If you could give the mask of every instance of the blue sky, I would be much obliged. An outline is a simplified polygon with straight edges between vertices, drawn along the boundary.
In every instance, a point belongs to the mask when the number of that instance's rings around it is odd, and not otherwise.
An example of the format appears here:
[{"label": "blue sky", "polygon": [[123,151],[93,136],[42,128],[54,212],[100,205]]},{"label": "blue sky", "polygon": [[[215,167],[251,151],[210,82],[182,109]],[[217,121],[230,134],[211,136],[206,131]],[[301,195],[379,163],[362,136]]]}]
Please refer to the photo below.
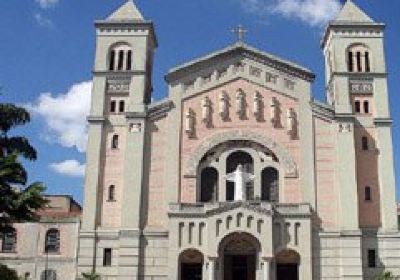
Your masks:
[{"label": "blue sky", "polygon": [[[27,163],[31,180],[45,182],[49,193],[71,194],[80,202],[83,194],[83,171],[85,143],[85,115],[88,105],[91,74],[94,58],[95,38],[94,19],[103,19],[125,1],[121,0],[4,0],[0,2],[0,34],[1,42],[0,63],[0,84],[2,88],[1,102],[11,102],[28,105],[34,111],[32,124],[15,131],[27,135],[38,150],[39,158],[36,162]],[[318,75],[312,91],[318,100],[325,100],[323,58],[319,44],[325,22],[332,17],[339,6],[339,0],[215,0],[137,0],[136,3],[146,18],[154,21],[159,43],[154,68],[154,99],[160,99],[166,95],[166,86],[163,77],[168,70],[174,66],[221,48],[234,41],[230,29],[242,23],[249,31],[246,41],[255,47],[298,63],[311,69]],[[400,113],[398,93],[400,89],[399,66],[400,46],[398,41],[400,1],[386,0],[353,0],[373,18],[387,24],[386,43],[392,116],[394,120],[394,134],[395,162],[400,163],[400,147],[395,144],[400,142]],[[400,167],[397,171],[397,181],[400,182]]]}]

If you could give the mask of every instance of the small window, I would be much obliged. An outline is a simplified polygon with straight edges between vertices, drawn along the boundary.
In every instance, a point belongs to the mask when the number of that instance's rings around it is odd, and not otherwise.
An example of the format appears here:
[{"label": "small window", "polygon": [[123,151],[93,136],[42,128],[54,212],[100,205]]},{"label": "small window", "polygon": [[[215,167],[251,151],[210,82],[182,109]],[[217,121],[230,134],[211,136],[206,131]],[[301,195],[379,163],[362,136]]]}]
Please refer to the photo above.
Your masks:
[{"label": "small window", "polygon": [[371,201],[372,199],[372,191],[370,186],[366,186],[365,189],[365,201]]},{"label": "small window", "polygon": [[16,248],[17,236],[16,231],[14,228],[10,228],[3,231],[2,236],[2,252],[5,253],[10,253],[15,252]]},{"label": "small window", "polygon": [[112,249],[110,248],[106,248],[104,249],[103,262],[103,266],[111,266],[112,264]]},{"label": "small window", "polygon": [[123,113],[124,111],[125,113],[125,102],[124,101],[120,101],[119,104],[119,112]]},{"label": "small window", "polygon": [[365,136],[363,137],[362,138],[362,150],[366,151],[369,150],[368,138]]},{"label": "small window", "polygon": [[360,113],[361,111],[361,105],[360,101],[355,101],[355,111],[356,113]]},{"label": "small window", "polygon": [[122,50],[120,50],[118,54],[118,70],[123,70],[124,55],[124,51]]},{"label": "small window", "polygon": [[376,250],[374,249],[369,249],[368,252],[368,267],[371,268],[375,268],[376,266]]},{"label": "small window", "polygon": [[361,52],[357,52],[356,54],[357,62],[357,70],[358,72],[362,72],[362,65],[361,56]]},{"label": "small window", "polygon": [[115,113],[116,111],[116,101],[111,101],[110,104],[110,111],[111,113]]},{"label": "small window", "polygon": [[130,49],[127,53],[126,69],[128,70],[132,70],[132,52]]},{"label": "small window", "polygon": [[113,135],[112,139],[112,143],[111,148],[114,149],[118,149],[119,143],[119,136],[117,135]]},{"label": "small window", "polygon": [[353,57],[353,53],[354,52],[350,51],[348,53],[348,70],[349,72],[353,72],[354,70]]},{"label": "small window", "polygon": [[109,70],[113,71],[115,68],[115,50],[112,50],[110,54],[109,66]]},{"label": "small window", "polygon": [[369,114],[370,111],[369,106],[369,102],[368,101],[364,101],[363,105],[364,107],[364,112],[365,114]]},{"label": "small window", "polygon": [[51,229],[46,232],[45,248],[45,252],[48,253],[58,253],[60,249],[60,233],[58,229]]},{"label": "small window", "polygon": [[370,72],[370,63],[369,52],[367,52],[369,51],[365,52],[365,70],[366,72]]},{"label": "small window", "polygon": [[115,201],[115,185],[111,185],[110,187],[109,185],[108,194],[108,201]]}]

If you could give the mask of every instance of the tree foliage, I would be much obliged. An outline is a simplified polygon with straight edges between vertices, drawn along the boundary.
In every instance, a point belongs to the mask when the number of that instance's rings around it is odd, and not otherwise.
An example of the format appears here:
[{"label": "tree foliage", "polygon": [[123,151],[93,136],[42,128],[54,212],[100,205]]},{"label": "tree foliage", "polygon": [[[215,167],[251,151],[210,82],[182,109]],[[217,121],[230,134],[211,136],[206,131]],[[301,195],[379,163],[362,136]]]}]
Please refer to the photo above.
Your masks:
[{"label": "tree foliage", "polygon": [[23,125],[30,122],[30,117],[29,113],[26,109],[16,106],[12,104],[0,104],[0,155],[5,156],[16,153],[21,155],[27,159],[32,160],[36,160],[37,156],[36,150],[34,149],[26,138],[21,136],[9,136],[9,131],[13,128]]},{"label": "tree foliage", "polygon": [[394,276],[391,272],[383,272],[383,273],[379,275],[374,279],[379,280],[395,280],[400,278]]},{"label": "tree foliage", "polygon": [[96,274],[95,272],[90,272],[92,273],[82,273],[82,276],[84,280],[100,280],[100,275]]},{"label": "tree foliage", "polygon": [[18,276],[16,271],[11,269],[4,265],[0,264],[0,279],[3,280],[19,280],[20,278]]},{"label": "tree foliage", "polygon": [[29,122],[30,118],[29,113],[23,108],[18,107],[12,104],[0,104],[0,229],[8,226],[14,222],[20,222],[36,220],[37,217],[35,213],[38,209],[42,208],[47,201],[41,196],[45,189],[44,185],[38,182],[28,185],[28,178],[27,173],[19,158],[21,156],[26,159],[31,160],[35,160],[37,156],[36,151],[25,137],[21,136],[8,136],[11,129]]}]

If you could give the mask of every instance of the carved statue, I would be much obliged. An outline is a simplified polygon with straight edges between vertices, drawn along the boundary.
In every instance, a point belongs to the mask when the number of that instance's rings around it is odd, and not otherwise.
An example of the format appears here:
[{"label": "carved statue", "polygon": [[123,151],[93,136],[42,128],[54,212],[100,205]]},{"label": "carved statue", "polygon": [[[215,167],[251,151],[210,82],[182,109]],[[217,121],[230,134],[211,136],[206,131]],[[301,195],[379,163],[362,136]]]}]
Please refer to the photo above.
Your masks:
[{"label": "carved statue", "polygon": [[189,108],[185,115],[185,130],[189,138],[193,137],[195,133],[195,115],[194,111],[190,108]]},{"label": "carved statue", "polygon": [[234,182],[234,201],[242,201],[246,200],[245,193],[246,195],[246,184],[251,181],[254,180],[254,175],[249,173],[246,173],[243,169],[243,167],[240,163],[235,171],[226,175],[226,180],[233,182]]},{"label": "carved statue", "polygon": [[272,97],[270,108],[271,121],[274,127],[279,123],[279,105],[278,101],[276,97]]},{"label": "carved statue", "polygon": [[227,120],[229,116],[229,98],[226,92],[222,92],[219,97],[219,113],[222,119],[223,120]]},{"label": "carved statue", "polygon": [[253,106],[253,113],[255,117],[257,120],[261,120],[262,118],[262,97],[260,93],[258,92],[257,91],[254,97]]},{"label": "carved statue", "polygon": [[240,119],[244,119],[246,115],[246,97],[244,92],[240,89],[239,89],[236,96],[236,112]]},{"label": "carved statue", "polygon": [[296,136],[296,114],[293,108],[289,108],[287,112],[287,126],[288,134],[292,136],[292,138]]},{"label": "carved statue", "polygon": [[202,111],[202,121],[208,126],[210,125],[212,120],[211,111],[211,103],[210,99],[206,96],[207,97],[204,97],[201,103]]}]

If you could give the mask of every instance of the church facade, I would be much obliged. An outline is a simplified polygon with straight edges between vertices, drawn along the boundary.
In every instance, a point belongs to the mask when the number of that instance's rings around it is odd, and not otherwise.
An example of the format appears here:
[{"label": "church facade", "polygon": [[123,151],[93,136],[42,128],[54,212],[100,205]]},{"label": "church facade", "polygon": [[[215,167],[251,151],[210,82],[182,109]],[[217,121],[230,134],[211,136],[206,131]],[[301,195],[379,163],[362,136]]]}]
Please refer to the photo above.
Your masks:
[{"label": "church facade", "polygon": [[390,115],[384,49],[384,24],[375,22],[351,1],[347,1],[335,20],[328,24],[321,43],[326,65],[327,102],[314,101],[311,90],[315,75],[308,69],[252,47],[241,41],[170,70],[165,77],[168,87],[168,97],[158,102],[151,102],[153,60],[157,42],[153,23],[145,19],[131,0],[106,19],[96,22],[97,42],[88,142],[84,209],[79,240],[78,273],[94,271],[106,279],[186,280],[201,279],[215,280],[356,279],[370,279],[386,270],[400,276],[400,235],[397,222],[395,184]]}]

